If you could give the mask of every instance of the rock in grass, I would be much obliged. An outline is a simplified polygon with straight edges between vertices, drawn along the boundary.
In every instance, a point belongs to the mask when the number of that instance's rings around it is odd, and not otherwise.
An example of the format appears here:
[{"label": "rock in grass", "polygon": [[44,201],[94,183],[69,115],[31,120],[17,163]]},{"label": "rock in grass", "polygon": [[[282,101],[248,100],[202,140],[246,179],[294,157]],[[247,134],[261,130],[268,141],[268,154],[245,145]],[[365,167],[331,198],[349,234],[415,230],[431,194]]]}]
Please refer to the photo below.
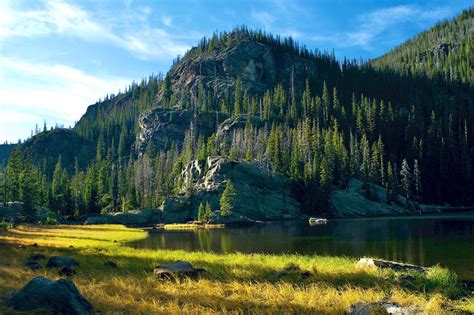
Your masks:
[{"label": "rock in grass", "polygon": [[63,266],[58,272],[59,275],[61,276],[65,276],[69,277],[75,275],[76,273],[77,272],[73,269],[69,267],[65,266]]},{"label": "rock in grass", "polygon": [[389,268],[395,271],[404,271],[413,270],[421,272],[426,272],[429,268],[424,267],[415,265],[396,262],[389,261],[385,260],[370,258],[361,258],[357,264],[356,263],[356,267],[375,267],[384,269],[385,268]]},{"label": "rock in grass", "polygon": [[37,270],[42,268],[42,266],[36,261],[34,261],[28,260],[25,264],[26,267],[33,270]]},{"label": "rock in grass", "polygon": [[46,266],[50,268],[52,267],[61,268],[65,266],[67,267],[78,266],[80,266],[78,262],[72,258],[68,256],[54,256],[49,259],[49,260]]},{"label": "rock in grass", "polygon": [[114,268],[118,268],[117,264],[111,261],[108,261],[104,263],[104,267]]},{"label": "rock in grass", "polygon": [[29,262],[30,261],[36,261],[41,260],[46,258],[45,255],[41,254],[33,254],[28,257]]},{"label": "rock in grass", "polygon": [[92,306],[81,294],[73,282],[68,279],[62,279],[55,281],[46,278],[38,277],[33,279],[20,290],[7,300],[7,305],[17,311],[29,311],[37,309],[43,309],[56,314],[92,314]]},{"label": "rock in grass", "polygon": [[158,265],[154,270],[154,274],[158,277],[164,279],[173,279],[177,278],[179,279],[187,277],[190,278],[195,278],[199,277],[201,273],[206,271],[203,269],[197,268],[193,268],[189,262],[177,260],[175,263],[163,264]]},{"label": "rock in grass", "polygon": [[351,315],[362,315],[383,314],[406,315],[415,313],[414,310],[406,308],[401,307],[397,304],[383,301],[374,303],[361,302],[351,305],[347,313]]}]

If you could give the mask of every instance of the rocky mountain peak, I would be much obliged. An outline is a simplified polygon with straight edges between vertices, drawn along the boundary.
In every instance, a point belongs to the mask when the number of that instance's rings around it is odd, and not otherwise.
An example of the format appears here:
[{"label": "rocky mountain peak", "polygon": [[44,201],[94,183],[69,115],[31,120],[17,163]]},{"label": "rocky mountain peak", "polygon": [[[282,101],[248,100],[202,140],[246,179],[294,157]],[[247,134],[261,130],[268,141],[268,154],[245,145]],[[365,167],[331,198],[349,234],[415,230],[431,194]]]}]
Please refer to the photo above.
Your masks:
[{"label": "rocky mountain peak", "polygon": [[159,106],[168,99],[172,97],[176,103],[183,101],[192,102],[198,98],[198,93],[200,86],[207,92],[211,92],[218,97],[226,97],[234,91],[236,79],[240,80],[243,91],[247,91],[251,95],[261,95],[267,90],[273,88],[278,82],[288,89],[294,87],[294,91],[302,91],[305,83],[306,79],[313,80],[318,74],[317,57],[305,50],[300,50],[296,44],[291,40],[286,39],[282,42],[274,38],[242,31],[236,31],[215,37],[193,48],[180,60],[176,63],[168,73],[166,78],[167,86],[158,93],[155,105]]}]

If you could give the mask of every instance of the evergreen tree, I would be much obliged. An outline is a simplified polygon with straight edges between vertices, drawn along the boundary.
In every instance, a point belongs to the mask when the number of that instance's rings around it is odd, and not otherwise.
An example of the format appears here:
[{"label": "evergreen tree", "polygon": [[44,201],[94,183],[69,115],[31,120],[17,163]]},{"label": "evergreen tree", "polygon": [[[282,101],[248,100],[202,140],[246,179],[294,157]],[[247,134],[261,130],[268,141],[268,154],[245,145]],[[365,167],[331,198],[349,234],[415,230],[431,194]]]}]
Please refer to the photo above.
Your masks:
[{"label": "evergreen tree", "polygon": [[18,147],[12,150],[8,162],[5,173],[5,181],[6,199],[10,201],[19,201],[20,197],[19,190],[19,179],[21,172],[23,168],[21,154],[20,156],[20,151]]},{"label": "evergreen tree", "polygon": [[37,180],[35,172],[33,167],[29,159],[24,161],[23,169],[20,174],[19,179],[19,195],[20,199],[23,203],[23,214],[29,219],[33,219],[35,216],[35,207],[37,204]]},{"label": "evergreen tree", "polygon": [[203,221],[204,220],[205,210],[204,206],[201,201],[200,205],[199,203],[198,214],[198,219],[199,221]]}]

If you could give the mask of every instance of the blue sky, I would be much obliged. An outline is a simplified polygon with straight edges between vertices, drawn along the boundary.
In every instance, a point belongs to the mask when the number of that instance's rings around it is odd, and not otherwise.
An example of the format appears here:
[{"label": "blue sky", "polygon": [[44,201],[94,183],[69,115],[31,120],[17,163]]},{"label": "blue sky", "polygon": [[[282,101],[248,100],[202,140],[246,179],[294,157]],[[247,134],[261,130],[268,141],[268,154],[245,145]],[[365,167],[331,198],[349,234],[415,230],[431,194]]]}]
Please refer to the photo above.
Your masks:
[{"label": "blue sky", "polygon": [[35,0],[0,0],[0,142],[14,142],[29,136],[36,123],[42,126],[45,119],[49,125],[60,124],[73,125],[85,111],[87,106],[109,93],[115,93],[134,80],[138,81],[152,73],[166,73],[175,57],[183,54],[203,36],[209,36],[215,30],[230,30],[234,27],[245,24],[251,28],[259,28],[284,36],[292,36],[311,49],[334,50],[338,58],[370,58],[378,56],[443,19],[453,17],[473,3],[462,0],[440,1],[345,1],[341,0],[323,1],[284,1],[280,0],[258,1],[187,1],[183,0],[165,1],[111,0],[97,1]]}]

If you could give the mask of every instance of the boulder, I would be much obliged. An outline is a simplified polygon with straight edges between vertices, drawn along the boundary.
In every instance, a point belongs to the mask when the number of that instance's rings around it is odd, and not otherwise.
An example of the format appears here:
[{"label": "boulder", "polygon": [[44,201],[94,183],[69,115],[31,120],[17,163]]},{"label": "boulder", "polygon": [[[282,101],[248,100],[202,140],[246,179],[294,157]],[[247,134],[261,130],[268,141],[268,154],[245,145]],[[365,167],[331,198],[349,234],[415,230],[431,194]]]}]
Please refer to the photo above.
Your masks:
[{"label": "boulder", "polygon": [[42,268],[41,264],[37,261],[33,261],[29,260],[25,263],[25,267],[26,267],[32,270],[37,270]]},{"label": "boulder", "polygon": [[66,256],[54,256],[49,259],[49,260],[46,266],[46,267],[53,268],[51,267],[59,268],[66,267],[79,266],[79,263],[74,259],[70,257]]},{"label": "boulder", "polygon": [[41,260],[46,258],[45,255],[41,254],[31,254],[28,258],[29,261],[36,261]]},{"label": "boulder", "polygon": [[65,276],[70,277],[76,274],[77,272],[73,269],[69,267],[65,266],[64,266],[58,270],[58,274],[61,276]]},{"label": "boulder", "polygon": [[7,305],[17,311],[31,311],[37,309],[41,309],[46,310],[55,314],[76,314],[81,315],[88,314],[92,314],[92,306],[81,294],[73,282],[68,279],[62,279],[55,281],[45,278],[39,277],[33,279],[25,286],[7,300]]},{"label": "boulder", "polygon": [[6,206],[0,205],[0,222],[2,221],[9,222],[16,221],[21,214],[21,213],[23,209],[23,203],[19,202],[8,202]]},{"label": "boulder", "polygon": [[111,213],[87,218],[84,224],[121,224],[131,226],[141,226],[148,225],[159,222],[161,213],[154,210],[150,208],[143,208],[143,209],[124,212]]},{"label": "boulder", "polygon": [[401,307],[395,303],[383,301],[379,302],[373,303],[359,302],[350,306],[349,311],[348,309],[347,314],[354,315],[363,315],[384,314],[403,315],[414,314],[416,310]]},{"label": "boulder", "polygon": [[[206,167],[196,160],[187,164],[181,175],[184,184],[178,197],[166,200],[160,208],[164,223],[186,222],[196,218],[199,204],[209,202],[211,209],[214,213],[212,220],[215,223],[245,223],[263,221],[269,221],[289,219],[294,219],[299,216],[300,204],[293,195],[293,184],[292,180],[283,175],[273,171],[266,165],[262,163],[241,161],[235,162],[219,156],[208,157]],[[226,186],[226,180],[231,180],[236,191],[236,195],[233,212],[229,216],[221,217],[217,211],[220,207],[220,198]]]},{"label": "boulder", "polygon": [[111,261],[108,261],[104,263],[104,267],[114,268],[118,268],[117,264]]},{"label": "boulder", "polygon": [[389,261],[385,260],[370,258],[361,258],[356,265],[356,267],[361,268],[367,267],[372,268],[389,268],[395,271],[404,271],[413,270],[421,272],[426,272],[429,268],[415,265],[396,262]]},{"label": "boulder", "polygon": [[177,279],[175,278],[181,279],[187,277],[191,278],[195,278],[199,277],[201,273],[205,272],[205,270],[197,268],[197,269],[193,268],[189,262],[177,260],[175,263],[163,264],[158,265],[154,270],[154,274],[159,278],[164,279]]}]

